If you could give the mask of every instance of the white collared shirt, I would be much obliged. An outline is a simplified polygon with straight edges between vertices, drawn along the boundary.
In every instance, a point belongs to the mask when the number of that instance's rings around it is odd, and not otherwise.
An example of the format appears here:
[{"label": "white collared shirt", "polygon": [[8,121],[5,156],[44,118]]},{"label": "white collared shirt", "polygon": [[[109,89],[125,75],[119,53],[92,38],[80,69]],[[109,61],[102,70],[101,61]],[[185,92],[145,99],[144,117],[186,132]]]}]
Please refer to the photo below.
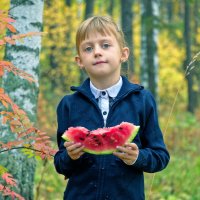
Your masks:
[{"label": "white collared shirt", "polygon": [[106,122],[109,111],[109,97],[113,98],[114,99],[116,97],[120,90],[122,86],[122,79],[120,75],[120,78],[118,82],[114,85],[106,89],[102,90],[100,90],[94,86],[92,82],[90,80],[90,88],[92,93],[98,101],[99,108],[101,109],[102,114],[104,121],[104,126],[106,126]]}]

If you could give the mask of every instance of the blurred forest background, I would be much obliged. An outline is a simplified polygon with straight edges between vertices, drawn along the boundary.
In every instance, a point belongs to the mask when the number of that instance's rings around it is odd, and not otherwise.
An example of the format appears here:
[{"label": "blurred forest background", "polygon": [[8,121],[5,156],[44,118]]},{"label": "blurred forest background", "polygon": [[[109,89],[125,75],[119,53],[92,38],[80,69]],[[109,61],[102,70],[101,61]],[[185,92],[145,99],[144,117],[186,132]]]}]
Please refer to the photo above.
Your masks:
[{"label": "blurred forest background", "polygon": [[[74,56],[76,55],[75,44],[75,38],[76,30],[81,21],[92,15],[111,15],[124,32],[126,40],[131,52],[130,61],[122,66],[122,73],[127,76],[133,82],[141,84],[152,91],[157,101],[158,106],[160,123],[164,136],[167,145],[171,155],[171,160],[169,165],[164,171],[154,174],[145,174],[145,191],[147,200],[198,200],[200,197],[200,158],[199,154],[200,150],[200,54],[200,1],[196,0],[58,0],[46,0],[44,2],[42,31],[47,33],[42,38],[42,46],[40,54],[39,79],[39,93],[37,105],[37,116],[36,125],[42,130],[48,133],[56,149],[56,107],[61,98],[67,93],[71,92],[69,88],[72,85],[78,85],[87,77],[74,62]],[[66,183],[63,177],[55,172],[52,161],[46,161],[37,160],[36,171],[34,178],[34,199],[40,200],[53,199],[51,200],[62,199],[63,194]],[[11,5],[20,6],[24,6],[31,5],[32,0],[13,0]],[[0,5],[0,10],[5,10],[10,8],[10,1],[6,0],[1,0]],[[1,49],[0,54],[1,60],[4,56],[5,49]],[[12,10],[16,9],[11,7]]]}]

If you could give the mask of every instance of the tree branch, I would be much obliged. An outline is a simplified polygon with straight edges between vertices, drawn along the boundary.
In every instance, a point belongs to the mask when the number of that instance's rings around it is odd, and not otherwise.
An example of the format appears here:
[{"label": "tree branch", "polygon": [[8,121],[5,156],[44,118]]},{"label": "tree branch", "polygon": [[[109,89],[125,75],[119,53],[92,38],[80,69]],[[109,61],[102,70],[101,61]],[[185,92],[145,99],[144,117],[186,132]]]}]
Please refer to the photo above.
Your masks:
[{"label": "tree branch", "polygon": [[[26,147],[23,146],[19,147],[14,147],[10,149],[5,149],[0,151],[0,154],[5,152],[8,151],[16,150],[21,149],[27,149],[37,152],[44,153],[44,152],[30,147]],[[51,155],[49,155],[53,157],[55,156]]]}]

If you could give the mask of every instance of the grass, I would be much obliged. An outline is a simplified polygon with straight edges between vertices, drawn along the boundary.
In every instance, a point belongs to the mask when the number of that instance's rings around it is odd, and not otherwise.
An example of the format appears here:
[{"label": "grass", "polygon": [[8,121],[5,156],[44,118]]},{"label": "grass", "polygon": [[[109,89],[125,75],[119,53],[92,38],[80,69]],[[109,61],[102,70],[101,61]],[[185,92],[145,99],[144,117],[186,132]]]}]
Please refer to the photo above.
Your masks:
[{"label": "grass", "polygon": [[[145,174],[146,182],[146,194],[147,200],[198,200],[200,196],[200,191],[198,185],[200,185],[200,179],[198,178],[200,174],[200,156],[199,158],[200,147],[199,143],[200,135],[199,137],[200,124],[198,121],[198,113],[196,117],[190,113],[184,112],[173,114],[165,138],[168,148],[170,152],[171,158],[170,162],[166,169],[161,172],[155,174],[155,176],[151,174]],[[165,122],[164,118],[160,118],[164,127]]]},{"label": "grass", "polygon": [[34,192],[35,200],[48,200],[46,199],[53,200],[58,200],[62,199],[63,195],[66,185],[66,181],[63,176],[58,174],[55,170],[54,168],[53,161],[45,161],[39,160],[38,159],[37,166],[35,177],[35,190]]}]

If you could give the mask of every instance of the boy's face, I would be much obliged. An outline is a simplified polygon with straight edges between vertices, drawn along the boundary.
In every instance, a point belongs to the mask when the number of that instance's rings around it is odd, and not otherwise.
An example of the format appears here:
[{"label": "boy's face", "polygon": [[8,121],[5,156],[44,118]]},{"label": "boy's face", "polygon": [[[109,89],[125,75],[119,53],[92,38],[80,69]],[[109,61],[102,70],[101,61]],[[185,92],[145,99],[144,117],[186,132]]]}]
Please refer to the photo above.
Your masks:
[{"label": "boy's face", "polygon": [[79,68],[84,68],[88,74],[89,77],[94,80],[98,80],[100,78],[108,78],[118,80],[120,75],[121,62],[123,62],[127,60],[129,55],[129,49],[125,46],[122,50],[119,45],[119,44],[114,35],[108,35],[104,36],[99,33],[91,33],[88,38],[84,40],[80,43],[79,50],[79,55],[75,57],[77,64],[81,67]]}]

